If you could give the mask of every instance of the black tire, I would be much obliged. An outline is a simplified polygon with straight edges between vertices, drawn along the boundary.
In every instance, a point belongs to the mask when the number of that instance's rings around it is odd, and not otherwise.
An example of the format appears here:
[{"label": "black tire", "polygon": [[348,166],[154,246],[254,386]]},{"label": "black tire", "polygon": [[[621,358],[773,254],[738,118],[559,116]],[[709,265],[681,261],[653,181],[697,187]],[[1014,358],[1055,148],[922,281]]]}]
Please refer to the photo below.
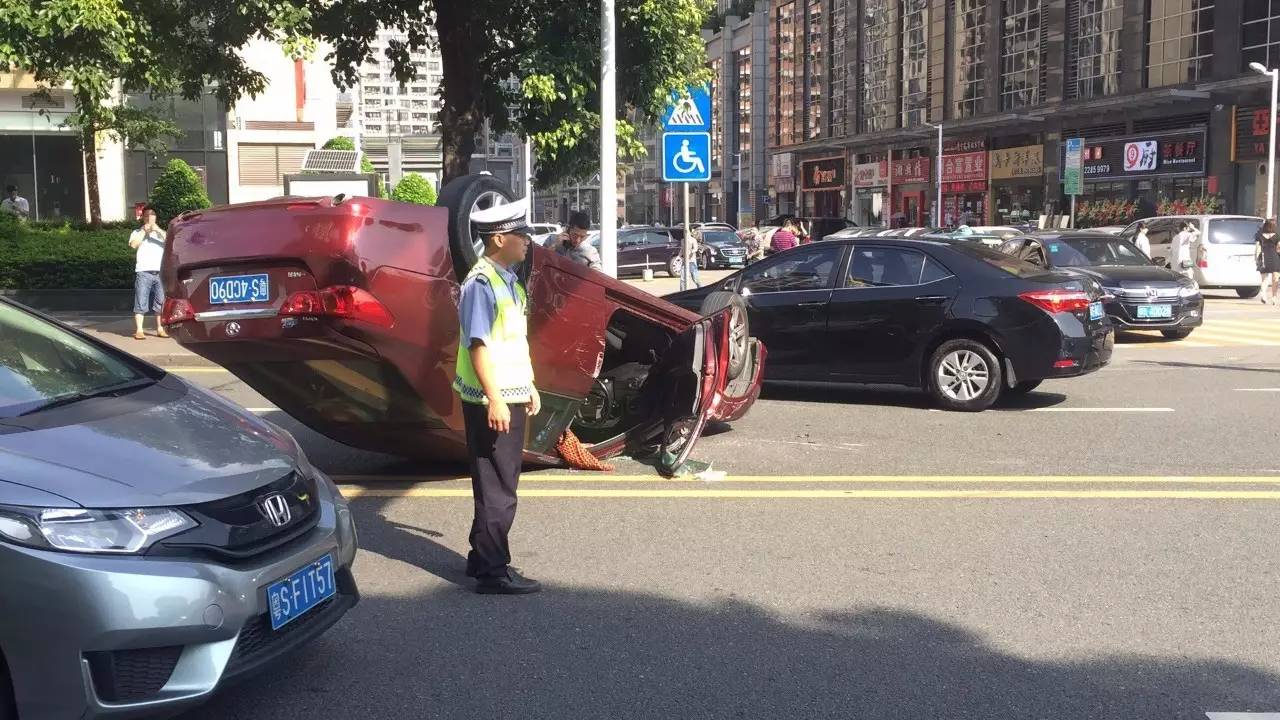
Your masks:
[{"label": "black tire", "polygon": [[1034,391],[1043,382],[1040,380],[1027,381],[1019,382],[1011,387],[1007,388],[1005,392],[1014,395],[1023,395]]},{"label": "black tire", "polygon": [[683,270],[683,258],[679,253],[671,255],[666,265],[666,271],[671,278],[679,278],[682,270]]},{"label": "black tire", "polygon": [[1236,291],[1239,297],[1245,299],[1251,299],[1257,297],[1261,290],[1260,285],[1259,287],[1243,288],[1236,288]]},{"label": "black tire", "polygon": [[728,372],[730,381],[740,378],[747,368],[750,351],[750,332],[749,317],[744,299],[733,292],[718,291],[710,294],[704,299],[699,312],[705,316],[719,311],[727,307],[731,308],[730,323],[730,339]]},{"label": "black tire", "polygon": [[[450,181],[441,189],[438,206],[447,208],[449,213],[448,237],[450,250],[459,282],[463,279],[478,260],[484,240],[475,234],[470,218],[471,211],[511,201],[515,195],[510,187],[492,175],[482,174],[470,174]],[[503,202],[495,202],[500,197]]]},{"label": "black tire", "polygon": [[[928,367],[927,388],[939,405],[948,410],[966,412],[977,412],[987,409],[997,400],[1003,386],[1003,374],[999,360],[989,347],[981,342],[966,338],[959,338],[944,342],[933,352]],[[949,376],[955,382],[945,382]]]},{"label": "black tire", "polygon": [[1190,328],[1182,329],[1162,330],[1161,332],[1164,337],[1168,339],[1180,340],[1188,337],[1194,330]]}]

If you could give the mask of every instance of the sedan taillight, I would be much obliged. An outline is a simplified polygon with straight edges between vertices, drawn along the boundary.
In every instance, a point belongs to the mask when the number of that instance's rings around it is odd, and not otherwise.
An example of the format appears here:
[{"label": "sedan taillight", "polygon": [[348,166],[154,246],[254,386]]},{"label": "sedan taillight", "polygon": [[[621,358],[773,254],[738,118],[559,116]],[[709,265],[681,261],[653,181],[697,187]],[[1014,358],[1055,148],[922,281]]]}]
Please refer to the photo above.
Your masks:
[{"label": "sedan taillight", "polygon": [[384,327],[392,327],[394,320],[388,309],[368,291],[353,286],[333,286],[322,289],[299,291],[292,294],[285,300],[279,314],[285,316],[305,315],[310,316],[325,316],[366,322]]},{"label": "sedan taillight", "polygon": [[188,300],[176,298],[167,298],[162,309],[161,320],[162,324],[167,325],[171,325],[191,320],[195,318],[194,308]]},{"label": "sedan taillight", "polygon": [[1091,302],[1088,295],[1082,291],[1058,289],[1039,291],[1032,291],[1021,293],[1018,297],[1050,313],[1071,312],[1087,310]]}]

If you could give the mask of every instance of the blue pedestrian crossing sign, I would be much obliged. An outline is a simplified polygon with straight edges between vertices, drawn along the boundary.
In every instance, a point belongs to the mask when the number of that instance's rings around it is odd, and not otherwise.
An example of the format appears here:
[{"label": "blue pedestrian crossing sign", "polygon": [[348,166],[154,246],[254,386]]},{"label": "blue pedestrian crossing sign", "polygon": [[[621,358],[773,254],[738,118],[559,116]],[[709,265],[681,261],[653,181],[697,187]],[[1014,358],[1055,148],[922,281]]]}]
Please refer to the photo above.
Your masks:
[{"label": "blue pedestrian crossing sign", "polygon": [[690,86],[685,93],[673,93],[662,120],[664,132],[711,132],[711,102],[709,90],[706,86]]},{"label": "blue pedestrian crossing sign", "polygon": [[710,178],[710,132],[668,132],[663,134],[662,144],[663,160],[663,182],[707,182]]}]

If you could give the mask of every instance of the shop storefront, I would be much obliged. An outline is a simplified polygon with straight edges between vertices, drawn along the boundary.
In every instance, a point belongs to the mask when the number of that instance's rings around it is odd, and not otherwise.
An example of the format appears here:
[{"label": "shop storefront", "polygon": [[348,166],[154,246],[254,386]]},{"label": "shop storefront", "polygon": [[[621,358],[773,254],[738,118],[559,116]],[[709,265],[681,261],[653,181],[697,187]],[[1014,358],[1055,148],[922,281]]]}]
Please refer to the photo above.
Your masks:
[{"label": "shop storefront", "polygon": [[888,166],[887,160],[857,164],[854,168],[854,194],[853,219],[858,226],[887,226],[886,215],[888,208],[887,186]]},{"label": "shop storefront", "polygon": [[796,182],[793,173],[793,153],[776,153],[771,157],[770,174],[769,178],[771,198],[778,214],[795,213]]},{"label": "shop storefront", "polygon": [[800,162],[800,186],[802,199],[801,216],[811,218],[844,218],[846,179],[846,160],[844,156],[838,156],[804,161]]},{"label": "shop storefront", "polygon": [[1191,200],[1202,197],[1211,189],[1206,181],[1207,142],[1205,129],[1200,128],[1183,131],[1154,133],[1094,141],[1085,138],[1082,163],[1084,183],[1083,201],[1112,200],[1132,200],[1139,204],[1139,216],[1155,215],[1160,202],[1166,200]]},{"label": "shop storefront", "polygon": [[984,139],[954,139],[943,143],[942,182],[943,204],[942,214],[944,226],[971,225],[987,225],[987,194],[988,188],[987,155]]},{"label": "shop storefront", "polygon": [[1029,222],[1037,218],[1044,208],[1044,184],[1043,145],[1033,145],[1013,148],[990,150],[988,166],[991,189],[992,222],[997,225],[1008,225]]},{"label": "shop storefront", "polygon": [[1267,177],[1266,159],[1268,155],[1271,114],[1267,106],[1244,106],[1235,108],[1234,133],[1231,161],[1235,164],[1235,208],[1236,213],[1260,215],[1265,212]]},{"label": "shop storefront", "polygon": [[[933,189],[930,183],[932,160],[922,153],[915,156],[894,159],[892,163],[892,175],[886,180],[892,190],[891,217],[895,226],[924,227],[930,224],[929,211]],[[908,151],[914,153],[919,151]]]}]

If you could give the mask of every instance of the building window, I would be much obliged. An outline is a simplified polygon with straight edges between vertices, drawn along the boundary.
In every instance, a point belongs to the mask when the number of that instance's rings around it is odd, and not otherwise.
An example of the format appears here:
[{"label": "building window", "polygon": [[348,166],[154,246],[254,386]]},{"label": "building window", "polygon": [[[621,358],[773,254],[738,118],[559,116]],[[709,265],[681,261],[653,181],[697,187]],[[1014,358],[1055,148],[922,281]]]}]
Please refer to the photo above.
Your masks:
[{"label": "building window", "polygon": [[928,0],[901,0],[902,32],[902,106],[901,127],[917,126],[927,121],[929,104],[928,67]]},{"label": "building window", "polygon": [[723,120],[721,107],[722,101],[722,62],[718,58],[711,61],[710,65],[712,76],[710,87],[711,111],[711,164],[713,168],[721,166],[723,150]]},{"label": "building window", "polygon": [[1210,73],[1213,53],[1214,0],[1151,0],[1148,27],[1148,58],[1147,87],[1159,87],[1206,79]]},{"label": "building window", "polygon": [[749,155],[751,148],[751,121],[752,117],[751,90],[751,53],[749,48],[744,48],[736,52],[737,113],[736,122],[738,151],[745,156]]},{"label": "building window", "polygon": [[778,145],[785,146],[798,142],[795,124],[797,116],[797,81],[796,2],[790,2],[777,7],[774,28],[776,38],[775,105],[775,138]]},{"label": "building window", "polygon": [[241,185],[259,185],[274,186],[283,185],[283,175],[299,172],[307,151],[313,149],[313,145],[281,145],[240,143],[238,147],[238,165],[239,181]]},{"label": "building window", "polygon": [[987,88],[985,79],[984,56],[987,39],[988,0],[957,0],[953,44],[956,54],[953,94],[954,103],[953,116],[961,118],[980,115]]},{"label": "building window", "polygon": [[1041,48],[1041,27],[1042,17],[1040,0],[1002,0],[1001,76],[1000,97],[1002,110],[1008,110],[1036,105],[1039,101],[1039,87]]},{"label": "building window", "polygon": [[1084,98],[1118,94],[1119,90],[1120,60],[1120,36],[1122,25],[1123,0],[1079,0],[1079,15],[1075,41],[1076,80],[1074,97]]},{"label": "building window", "polygon": [[826,28],[823,10],[826,0],[808,0],[805,49],[806,69],[804,92],[805,124],[804,139],[821,138],[824,127],[823,99],[826,76],[826,57],[824,40]]},{"label": "building window", "polygon": [[1271,69],[1280,64],[1280,0],[1253,0],[1244,4],[1244,20],[1242,36],[1243,64],[1241,69],[1247,69],[1250,63],[1259,62]]},{"label": "building window", "polygon": [[846,85],[847,69],[845,65],[844,48],[846,41],[846,30],[848,5],[838,4],[833,10],[829,59],[829,74],[830,104],[828,136],[839,137],[845,135]]},{"label": "building window", "polygon": [[893,117],[896,111],[895,94],[892,87],[890,65],[891,54],[894,0],[866,0],[863,5],[862,29],[863,35],[860,43],[861,115],[859,126],[861,132],[877,132],[894,127]]}]

